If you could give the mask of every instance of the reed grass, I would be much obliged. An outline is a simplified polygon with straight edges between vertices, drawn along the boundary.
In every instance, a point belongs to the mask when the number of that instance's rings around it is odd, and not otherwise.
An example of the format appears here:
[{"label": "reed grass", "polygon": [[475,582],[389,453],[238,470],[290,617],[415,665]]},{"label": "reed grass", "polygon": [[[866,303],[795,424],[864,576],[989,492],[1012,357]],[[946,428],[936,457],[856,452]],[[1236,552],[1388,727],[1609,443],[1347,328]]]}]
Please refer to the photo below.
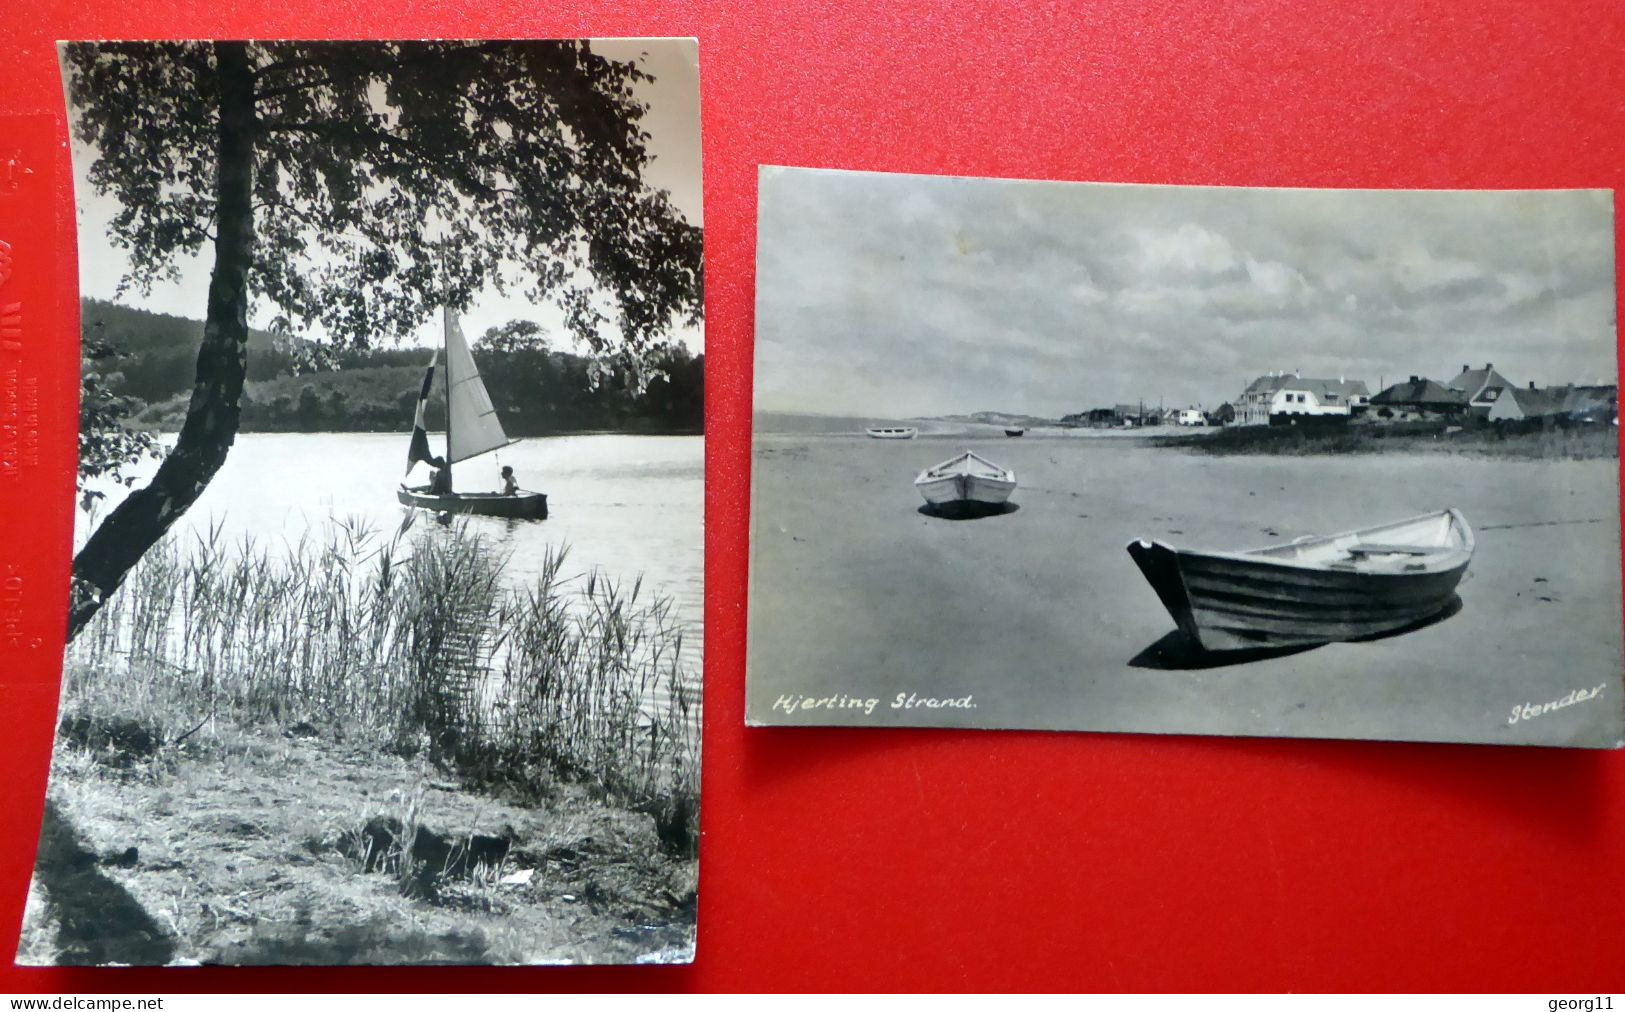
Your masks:
[{"label": "reed grass", "polygon": [[604,798],[653,815],[663,843],[674,852],[692,853],[697,843],[699,704],[681,633],[668,602],[594,572],[566,578],[567,549],[549,550],[533,583],[514,589],[503,582],[508,558],[468,523],[416,524],[411,513],[397,530],[385,533],[354,520],[335,520],[281,546],[225,537],[218,525],[192,535],[167,537],[151,550],[68,650],[63,711],[136,719],[169,743],[219,720],[287,726],[300,723],[454,765],[475,778],[542,789],[551,776],[587,783]]}]

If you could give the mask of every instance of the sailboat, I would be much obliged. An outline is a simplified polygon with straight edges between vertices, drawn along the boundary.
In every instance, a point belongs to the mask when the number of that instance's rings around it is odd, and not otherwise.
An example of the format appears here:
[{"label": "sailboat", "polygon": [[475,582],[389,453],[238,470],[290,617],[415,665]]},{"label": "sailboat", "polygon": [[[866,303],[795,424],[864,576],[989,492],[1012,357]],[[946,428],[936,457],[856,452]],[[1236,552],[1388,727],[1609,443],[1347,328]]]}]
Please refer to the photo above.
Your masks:
[{"label": "sailboat", "polygon": [[420,391],[408,455],[407,472],[420,460],[443,471],[443,482],[433,485],[399,487],[397,496],[401,504],[435,511],[521,519],[547,519],[547,495],[532,491],[469,493],[452,492],[450,477],[452,465],[510,445],[496,412],[454,313],[448,306],[444,311],[445,376],[447,409],[445,457],[440,459],[431,454],[425,422],[426,406],[434,381],[438,352],[432,357]]}]

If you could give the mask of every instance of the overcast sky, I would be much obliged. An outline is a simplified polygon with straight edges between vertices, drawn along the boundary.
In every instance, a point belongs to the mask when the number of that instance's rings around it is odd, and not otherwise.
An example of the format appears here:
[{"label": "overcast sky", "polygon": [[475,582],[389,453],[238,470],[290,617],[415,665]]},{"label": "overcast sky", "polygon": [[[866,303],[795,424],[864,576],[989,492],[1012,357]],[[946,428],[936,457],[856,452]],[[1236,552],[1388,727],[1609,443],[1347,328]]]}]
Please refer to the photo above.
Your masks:
[{"label": "overcast sky", "polygon": [[[636,93],[649,107],[642,128],[650,134],[648,183],[669,192],[676,208],[692,224],[703,225],[701,190],[701,156],[697,42],[691,39],[619,39],[592,41],[593,50],[610,59],[638,62],[655,80],[636,84]],[[111,301],[128,265],[123,253],[107,242],[107,227],[119,207],[113,198],[96,194],[86,181],[92,152],[76,141],[72,143],[78,211],[80,290],[87,296]],[[207,246],[203,255],[184,262],[179,282],[155,285],[149,297],[132,290],[117,299],[124,304],[201,320],[213,249]],[[548,306],[535,306],[513,293],[505,297],[490,290],[463,313],[462,329],[473,340],[490,327],[516,319],[533,319],[556,336],[554,348],[568,347],[560,313]],[[441,339],[437,315],[406,342],[437,346]],[[703,351],[703,328],[684,328],[677,336],[695,353]],[[263,303],[253,306],[249,323],[264,327],[276,313]]]},{"label": "overcast sky", "polygon": [[1373,391],[1415,373],[1442,380],[1490,362],[1513,383],[1616,382],[1612,196],[1606,191],[1483,192],[1351,191],[1128,186],[763,168],[760,175],[756,329],[756,409],[902,418],[1000,409],[1049,417],[1124,401],[1217,407],[1266,371],[1301,370],[1304,376],[1363,379]]}]

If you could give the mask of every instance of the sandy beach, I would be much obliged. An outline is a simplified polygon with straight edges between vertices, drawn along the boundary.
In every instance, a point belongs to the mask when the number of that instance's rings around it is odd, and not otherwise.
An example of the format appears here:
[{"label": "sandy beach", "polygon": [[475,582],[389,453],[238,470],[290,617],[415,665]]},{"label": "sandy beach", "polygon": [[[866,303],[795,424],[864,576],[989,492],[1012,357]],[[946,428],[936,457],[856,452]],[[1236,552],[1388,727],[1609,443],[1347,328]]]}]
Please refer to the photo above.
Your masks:
[{"label": "sandy beach", "polygon": [[[1617,460],[1533,461],[1405,451],[1360,456],[1214,457],[1128,438],[928,432],[913,441],[884,441],[837,433],[758,433],[753,465],[748,718],[751,723],[962,726],[1617,746],[1623,734]],[[1158,539],[1180,547],[1243,549],[1447,508],[1460,507],[1477,533],[1477,551],[1459,590],[1461,609],[1440,621],[1398,636],[1228,664],[1185,650],[1169,616],[1124,549],[1132,538]],[[1007,514],[960,522],[926,515],[912,481],[917,472],[968,447],[1016,471],[1019,482]],[[1510,724],[1513,711],[1600,687],[1590,698]],[[878,703],[786,710],[784,700],[840,698]],[[894,706],[911,695],[970,706]]]}]

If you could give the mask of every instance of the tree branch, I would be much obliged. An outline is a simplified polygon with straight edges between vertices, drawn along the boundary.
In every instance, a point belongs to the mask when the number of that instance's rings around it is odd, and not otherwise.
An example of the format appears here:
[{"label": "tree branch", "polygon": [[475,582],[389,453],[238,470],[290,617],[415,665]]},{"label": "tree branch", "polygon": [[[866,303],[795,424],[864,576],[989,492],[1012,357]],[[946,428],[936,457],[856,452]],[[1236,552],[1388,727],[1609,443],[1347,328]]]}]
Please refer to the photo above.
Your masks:
[{"label": "tree branch", "polygon": [[[256,99],[261,101],[301,91],[365,77],[382,76],[404,67],[465,56],[472,53],[501,51],[514,43],[491,41],[411,56],[404,56],[355,69],[348,73],[332,75],[316,80],[287,85],[256,92]],[[254,72],[257,81],[272,75],[325,66],[330,62],[315,57],[268,64]]]},{"label": "tree branch", "polygon": [[432,163],[445,166],[450,174],[469,192],[477,197],[488,200],[500,194],[518,192],[510,188],[493,187],[464,170],[457,168],[456,163],[442,157],[440,152],[431,151],[418,142],[381,130],[365,129],[353,123],[310,121],[268,121],[261,124],[261,133],[305,133],[327,138],[348,141],[360,147],[372,141],[387,147],[403,149],[422,163]]},{"label": "tree branch", "polygon": [[203,227],[188,221],[180,221],[176,223],[185,230],[195,235],[203,242],[214,242],[217,238],[216,234]]}]

